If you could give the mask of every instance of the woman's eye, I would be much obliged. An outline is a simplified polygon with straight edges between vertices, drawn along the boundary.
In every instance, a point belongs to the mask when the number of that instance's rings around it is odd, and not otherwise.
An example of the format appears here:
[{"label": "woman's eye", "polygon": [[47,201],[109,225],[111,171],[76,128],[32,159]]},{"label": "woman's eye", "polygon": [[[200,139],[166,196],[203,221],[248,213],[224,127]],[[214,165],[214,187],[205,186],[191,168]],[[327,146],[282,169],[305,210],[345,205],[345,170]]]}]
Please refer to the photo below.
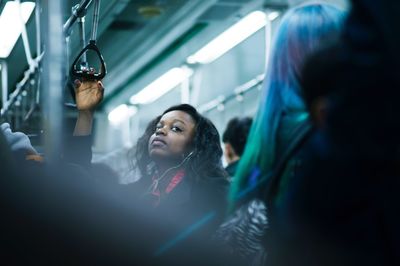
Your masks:
[{"label": "woman's eye", "polygon": [[181,131],[183,130],[178,127],[174,126],[173,128],[172,126],[172,131],[177,132],[183,132]]}]

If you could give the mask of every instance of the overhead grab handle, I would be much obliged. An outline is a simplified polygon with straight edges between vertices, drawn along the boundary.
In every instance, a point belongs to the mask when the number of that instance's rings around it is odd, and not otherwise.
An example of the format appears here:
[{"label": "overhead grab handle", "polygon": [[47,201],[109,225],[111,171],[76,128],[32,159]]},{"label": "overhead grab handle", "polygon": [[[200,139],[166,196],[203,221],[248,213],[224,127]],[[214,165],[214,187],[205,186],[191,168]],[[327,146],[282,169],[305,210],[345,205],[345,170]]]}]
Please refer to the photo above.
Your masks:
[{"label": "overhead grab handle", "polygon": [[[73,76],[76,78],[83,78],[89,80],[100,80],[104,78],[107,72],[106,71],[106,66],[103,57],[94,40],[90,40],[88,45],[83,49],[74,61],[71,68],[71,76]],[[80,65],[79,61],[83,54],[90,50],[93,51],[97,54],[101,64],[100,71],[101,72],[93,73],[89,71],[91,68],[86,69],[86,68],[81,69],[81,63]]]},{"label": "overhead grab handle", "polygon": [[[97,31],[99,19],[100,4],[100,0],[94,0],[94,7],[93,20],[92,27],[91,38],[88,45],[82,50],[74,61],[71,67],[70,72],[71,76],[79,79],[83,78],[87,80],[99,80],[103,79],[106,75],[107,71],[105,62],[103,57],[99,49],[96,44]],[[101,66],[99,72],[91,72],[90,70],[95,68],[87,67],[83,67],[80,63],[80,58],[85,55],[89,51],[94,51],[97,55],[100,60]]]}]

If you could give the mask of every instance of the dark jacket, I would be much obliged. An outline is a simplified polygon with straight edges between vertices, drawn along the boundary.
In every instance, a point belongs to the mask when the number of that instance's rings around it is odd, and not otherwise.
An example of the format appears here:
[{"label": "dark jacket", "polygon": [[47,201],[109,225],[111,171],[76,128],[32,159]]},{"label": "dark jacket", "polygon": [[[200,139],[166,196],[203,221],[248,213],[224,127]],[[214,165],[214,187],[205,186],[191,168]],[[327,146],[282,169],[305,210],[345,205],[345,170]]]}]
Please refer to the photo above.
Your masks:
[{"label": "dark jacket", "polygon": [[[179,224],[181,229],[184,230],[195,224],[199,221],[206,220],[197,230],[203,234],[211,234],[216,228],[221,221],[225,212],[228,183],[225,177],[210,177],[194,181],[190,177],[185,175],[182,180],[169,194],[163,193],[159,204],[155,208],[154,203],[154,196],[149,191],[150,182],[137,182],[126,185],[119,185],[122,193],[132,194],[132,197],[140,201],[151,210],[160,215],[160,219],[166,219],[172,223]],[[97,182],[113,180],[117,180],[119,178],[106,176],[95,168],[98,168],[91,164],[91,137],[73,137],[69,146],[70,150],[66,156],[66,160],[75,165],[89,172],[93,179]],[[172,175],[164,180],[167,183],[171,181]],[[106,172],[107,175],[111,172]]]},{"label": "dark jacket", "polygon": [[398,102],[400,81],[398,73],[399,66],[398,55],[392,48],[398,49],[398,35],[389,33],[399,29],[387,22],[398,20],[400,6],[398,1],[371,1],[357,0],[347,22],[344,34],[340,44],[318,53],[312,57],[306,65],[303,75],[303,90],[324,88],[322,95],[330,101],[330,107],[327,111],[325,128],[313,134],[305,149],[308,154],[308,159],[302,175],[291,183],[286,196],[282,201],[281,215],[278,223],[282,225],[279,231],[280,242],[275,243],[279,251],[275,265],[400,265],[399,249],[400,245],[399,214],[399,146],[400,124],[398,119],[400,111]]},{"label": "dark jacket", "polygon": [[[306,112],[302,112],[286,113],[282,112],[277,132],[276,149],[276,160],[274,164],[275,169],[277,166],[289,150],[293,144],[293,141],[303,141],[303,139],[297,140],[299,134],[303,134],[303,129],[306,123],[308,126],[310,123]],[[301,150],[301,143],[299,143],[293,154],[290,155],[285,163],[283,171],[277,177],[276,183],[272,184],[276,188],[272,188],[273,192],[273,195],[269,195],[270,199],[273,208],[280,208],[281,200],[288,191],[289,184],[302,170],[302,164],[303,158]]]},{"label": "dark jacket", "polygon": [[[80,156],[70,158],[73,163],[41,164],[29,162],[15,162],[1,133],[0,132],[0,156],[3,163],[0,178],[0,192],[2,217],[1,224],[0,257],[10,265],[38,264],[43,265],[118,265],[221,265],[219,256],[209,242],[200,235],[196,238],[191,238],[193,232],[200,226],[189,228],[189,231],[163,218],[163,213],[150,212],[130,193],[125,193],[124,186],[113,186],[109,183],[93,182],[90,161],[90,141],[84,138],[77,141],[78,150],[83,145],[88,149],[86,160]],[[68,142],[67,148],[74,148],[72,144]],[[71,152],[63,154],[66,160]]]},{"label": "dark jacket", "polygon": [[225,169],[228,174],[229,178],[231,179],[235,176],[237,168],[239,164],[239,160],[236,161],[231,163],[227,165]]}]

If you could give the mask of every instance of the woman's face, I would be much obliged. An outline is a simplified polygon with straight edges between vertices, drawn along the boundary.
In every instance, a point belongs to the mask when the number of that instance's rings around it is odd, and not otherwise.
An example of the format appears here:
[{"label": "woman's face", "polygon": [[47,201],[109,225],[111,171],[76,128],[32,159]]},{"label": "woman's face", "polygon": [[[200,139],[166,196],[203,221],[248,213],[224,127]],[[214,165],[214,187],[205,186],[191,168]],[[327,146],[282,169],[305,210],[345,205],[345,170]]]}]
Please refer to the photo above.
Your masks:
[{"label": "woman's face", "polygon": [[167,113],[162,116],[149,140],[148,149],[150,157],[154,160],[160,159],[177,160],[181,159],[190,152],[191,146],[195,131],[195,122],[191,116],[185,112],[176,110]]}]

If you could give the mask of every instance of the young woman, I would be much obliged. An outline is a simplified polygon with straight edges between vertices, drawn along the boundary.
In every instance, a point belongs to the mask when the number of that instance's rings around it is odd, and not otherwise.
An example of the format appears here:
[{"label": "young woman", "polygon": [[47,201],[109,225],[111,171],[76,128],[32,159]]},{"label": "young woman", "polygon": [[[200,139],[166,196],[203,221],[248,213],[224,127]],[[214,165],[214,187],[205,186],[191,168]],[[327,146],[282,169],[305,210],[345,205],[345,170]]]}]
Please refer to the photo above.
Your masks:
[{"label": "young woman", "polygon": [[[185,225],[191,224],[209,215],[222,214],[225,206],[227,188],[226,173],[223,168],[221,160],[222,156],[219,134],[212,122],[197,112],[195,108],[187,104],[181,104],[169,108],[150,122],[143,135],[129,154],[133,164],[140,176],[139,181],[127,186],[128,190],[141,198],[147,207],[163,213],[162,216]],[[102,99],[103,88],[101,82],[76,82],[76,96],[79,113],[74,133],[75,136],[84,136],[90,134],[94,109]],[[217,224],[216,219],[209,224]]]},{"label": "young woman", "polygon": [[[226,173],[221,165],[222,151],[219,140],[219,134],[212,122],[198,113],[195,108],[187,104],[182,104],[169,108],[149,123],[144,134],[138,141],[136,146],[131,152],[134,164],[139,170],[141,177],[139,183],[145,196],[150,199],[153,206],[181,212],[182,208],[187,209],[193,208],[195,203],[196,208],[205,209],[209,206],[220,206],[225,200],[224,188],[226,184]],[[190,210],[191,213],[197,210]]]}]

